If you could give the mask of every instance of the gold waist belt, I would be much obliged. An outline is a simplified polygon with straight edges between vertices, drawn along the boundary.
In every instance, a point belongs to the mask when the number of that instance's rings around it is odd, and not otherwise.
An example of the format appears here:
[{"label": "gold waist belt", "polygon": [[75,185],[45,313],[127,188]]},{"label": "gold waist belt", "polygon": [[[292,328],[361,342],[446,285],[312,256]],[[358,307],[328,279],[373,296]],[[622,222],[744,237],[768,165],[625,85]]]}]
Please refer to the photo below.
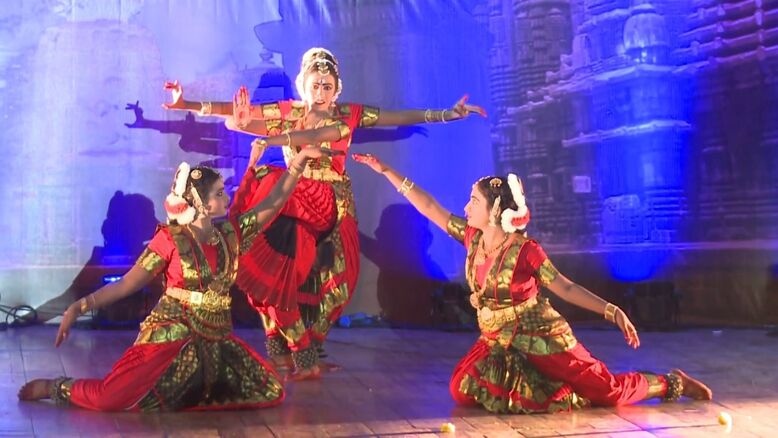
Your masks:
[{"label": "gold waist belt", "polygon": [[347,175],[340,174],[330,168],[320,168],[316,169],[308,167],[306,167],[302,174],[303,177],[311,179],[320,181],[329,182],[344,181],[348,179]]},{"label": "gold waist belt", "polygon": [[496,309],[492,309],[486,306],[482,307],[477,310],[477,314],[479,326],[482,330],[491,332],[498,330],[505,325],[516,321],[523,312],[537,303],[537,297],[535,296],[515,305]]},{"label": "gold waist belt", "polygon": [[231,297],[227,295],[222,295],[209,290],[205,292],[194,291],[173,287],[166,288],[165,294],[187,304],[191,307],[199,307],[209,311],[222,311],[230,309],[231,301]]}]

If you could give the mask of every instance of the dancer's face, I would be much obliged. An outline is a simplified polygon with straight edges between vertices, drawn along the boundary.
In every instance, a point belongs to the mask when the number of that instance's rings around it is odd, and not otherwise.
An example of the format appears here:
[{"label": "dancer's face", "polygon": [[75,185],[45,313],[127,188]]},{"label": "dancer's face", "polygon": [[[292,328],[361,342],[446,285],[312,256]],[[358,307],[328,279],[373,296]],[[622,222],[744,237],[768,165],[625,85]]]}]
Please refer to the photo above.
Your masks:
[{"label": "dancer's face", "polygon": [[219,178],[211,187],[208,194],[207,199],[205,202],[205,207],[211,217],[218,217],[225,216],[230,202],[230,196],[226,193],[223,179]]},{"label": "dancer's face", "polygon": [[474,185],[471,191],[469,202],[465,205],[464,210],[468,225],[475,228],[483,230],[489,225],[489,217],[491,206],[488,205],[488,201],[484,195],[476,185]]},{"label": "dancer's face", "polygon": [[305,90],[312,109],[317,110],[327,110],[334,101],[337,90],[335,76],[331,74],[324,75],[317,71],[307,74],[305,81]]}]

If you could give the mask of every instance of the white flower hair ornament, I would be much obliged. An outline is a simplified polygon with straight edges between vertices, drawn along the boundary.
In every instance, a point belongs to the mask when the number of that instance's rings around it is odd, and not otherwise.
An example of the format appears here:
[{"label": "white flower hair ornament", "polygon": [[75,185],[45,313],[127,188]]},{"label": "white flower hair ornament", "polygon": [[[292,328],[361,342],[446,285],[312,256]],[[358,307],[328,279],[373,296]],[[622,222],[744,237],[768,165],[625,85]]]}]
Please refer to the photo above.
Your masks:
[{"label": "white flower hair ornament", "polygon": [[187,201],[183,196],[186,189],[186,185],[190,172],[190,165],[183,161],[178,168],[170,194],[168,194],[164,202],[164,206],[168,220],[168,224],[174,221],[179,225],[185,225],[190,223],[194,220],[196,213],[196,209],[191,205]]},{"label": "white flower hair ornament", "polygon": [[517,209],[505,209],[501,215],[501,226],[504,231],[510,233],[518,231],[524,231],[530,220],[530,213],[526,203],[522,183],[515,174],[511,173],[507,176],[507,180],[513,199],[517,206]]}]

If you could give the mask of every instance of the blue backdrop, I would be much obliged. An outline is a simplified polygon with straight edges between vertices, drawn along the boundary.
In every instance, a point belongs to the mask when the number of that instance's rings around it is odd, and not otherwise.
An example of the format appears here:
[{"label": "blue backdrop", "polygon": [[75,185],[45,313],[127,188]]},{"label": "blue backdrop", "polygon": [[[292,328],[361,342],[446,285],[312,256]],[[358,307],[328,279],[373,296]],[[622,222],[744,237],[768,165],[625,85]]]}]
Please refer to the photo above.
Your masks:
[{"label": "blue backdrop", "polygon": [[[205,162],[220,168],[230,181],[245,168],[250,138],[228,131],[218,120],[164,111],[163,80],[178,79],[192,100],[229,100],[239,85],[249,85],[255,102],[295,97],[290,80],[296,75],[301,53],[311,46],[328,47],[338,58],[345,88],[340,99],[391,108],[447,108],[464,93],[487,108],[490,118],[413,128],[364,131],[355,136],[354,151],[376,153],[399,168],[455,212],[461,212],[473,181],[484,174],[514,171],[523,177],[533,218],[529,231],[570,270],[584,269],[592,255],[598,260],[596,274],[619,283],[663,277],[695,285],[705,268],[689,266],[688,251],[745,250],[741,271],[725,287],[749,292],[750,316],[759,316],[773,295],[778,209],[776,105],[778,7],[752,2],[635,0],[569,1],[476,0],[452,2],[410,1],[133,0],[29,1],[13,3],[0,13],[0,141],[4,147],[5,170],[0,187],[5,235],[0,241],[0,293],[5,304],[29,303],[55,315],[82,289],[97,287],[106,265],[120,274],[137,256],[162,215],[161,204],[178,161]],[[462,279],[463,250],[418,215],[384,181],[352,162],[348,166],[354,180],[363,247],[363,271],[351,311],[392,314],[414,323],[423,320],[438,282]],[[404,310],[416,305],[416,314],[403,316]],[[697,269],[696,280],[684,275]]]}]

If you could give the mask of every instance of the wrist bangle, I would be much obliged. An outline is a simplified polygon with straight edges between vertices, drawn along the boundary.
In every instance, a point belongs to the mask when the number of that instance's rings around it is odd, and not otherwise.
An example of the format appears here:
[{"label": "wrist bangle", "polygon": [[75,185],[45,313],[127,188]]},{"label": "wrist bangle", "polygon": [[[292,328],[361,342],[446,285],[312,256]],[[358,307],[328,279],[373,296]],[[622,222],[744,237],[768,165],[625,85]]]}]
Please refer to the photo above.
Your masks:
[{"label": "wrist bangle", "polygon": [[431,109],[426,109],[424,113],[424,122],[426,123],[430,123],[432,122],[431,117]]},{"label": "wrist bangle", "polygon": [[79,310],[81,315],[82,315],[86,314],[89,309],[87,299],[88,298],[84,297],[79,300]]},{"label": "wrist bangle", "polygon": [[445,114],[446,110],[441,110],[440,115],[440,121],[443,123],[448,123],[448,122],[445,118]]},{"label": "wrist bangle", "polygon": [[212,113],[212,102],[200,102],[201,106],[200,110],[199,111],[199,115],[204,116],[211,115]]},{"label": "wrist bangle", "polygon": [[297,166],[296,166],[292,164],[292,165],[289,166],[287,170],[290,175],[296,178],[299,178],[302,174],[303,170]]},{"label": "wrist bangle", "polygon": [[607,303],[604,312],[604,318],[608,321],[613,322],[611,323],[616,323],[616,313],[619,308],[615,305],[611,303]]}]

